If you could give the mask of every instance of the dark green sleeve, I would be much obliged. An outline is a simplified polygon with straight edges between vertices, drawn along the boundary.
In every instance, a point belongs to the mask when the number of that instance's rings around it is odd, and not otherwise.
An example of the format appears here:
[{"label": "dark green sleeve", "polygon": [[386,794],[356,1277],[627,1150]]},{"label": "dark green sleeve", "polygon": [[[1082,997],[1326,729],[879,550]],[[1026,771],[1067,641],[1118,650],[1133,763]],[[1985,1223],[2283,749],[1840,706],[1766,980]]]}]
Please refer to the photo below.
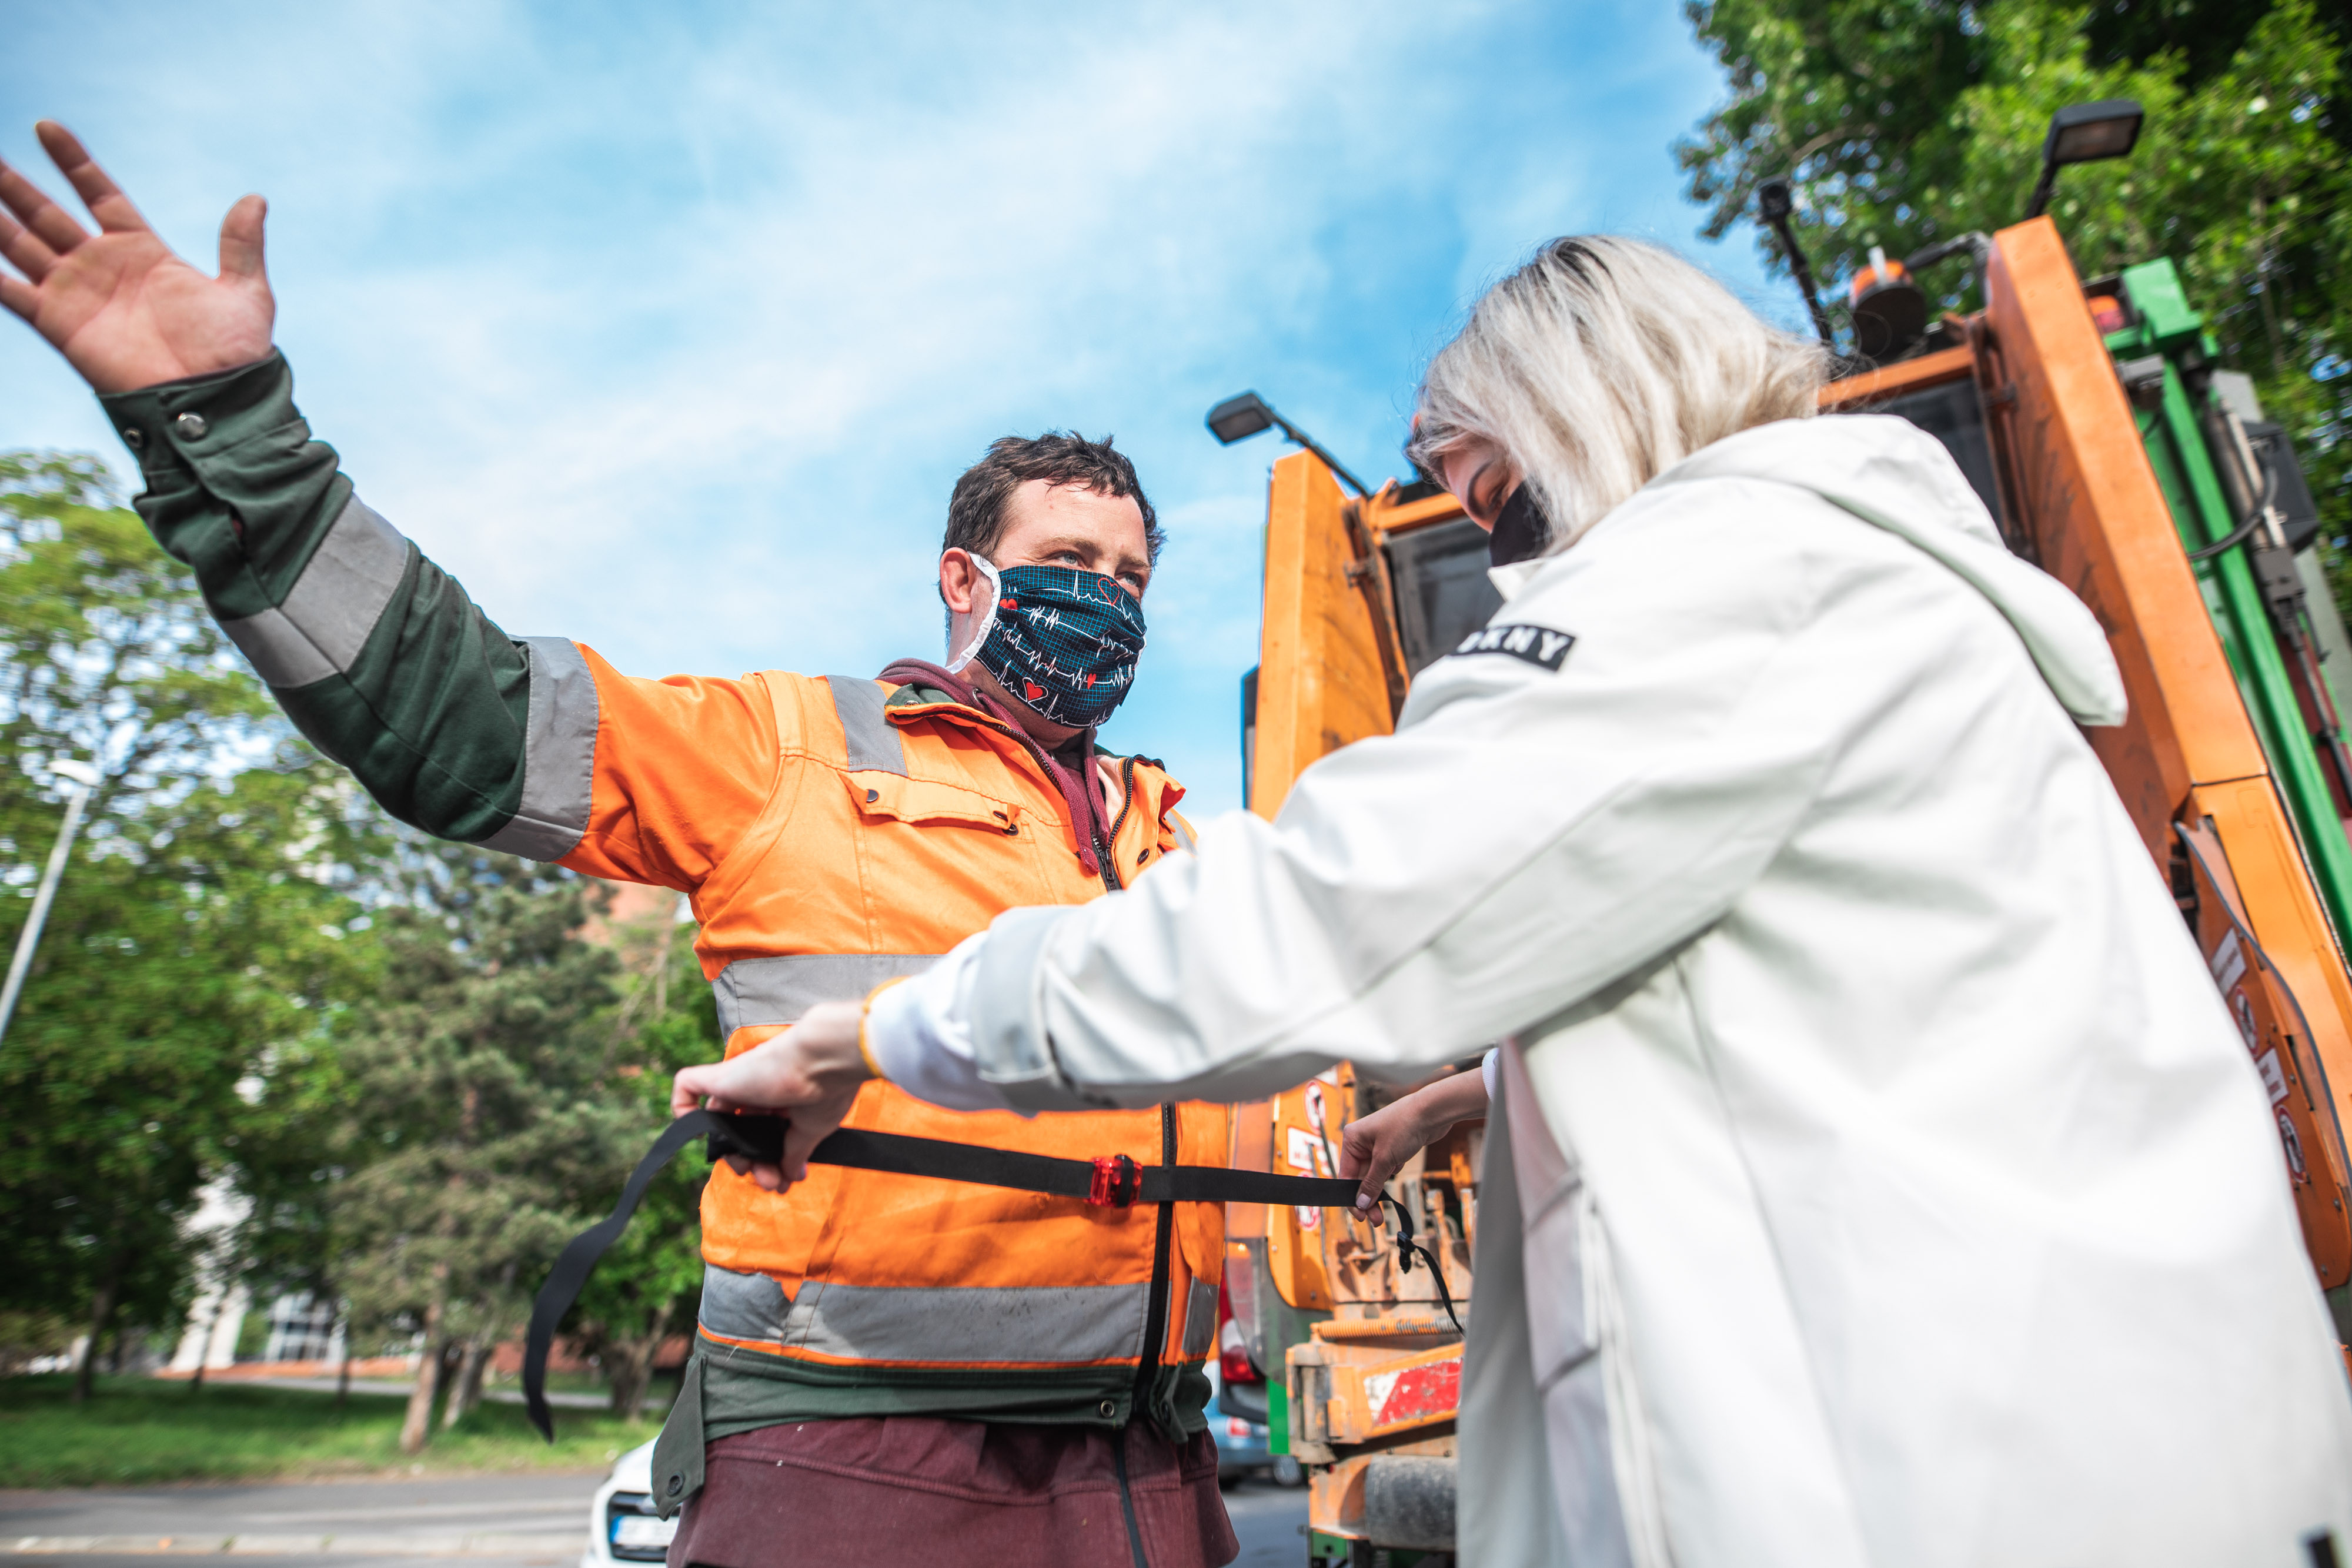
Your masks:
[{"label": "dark green sleeve", "polygon": [[392,815],[435,834],[552,860],[566,852],[585,825],[587,755],[594,731],[594,685],[575,647],[559,639],[511,640],[471,602],[461,588],[357,497],[331,447],[312,439],[293,402],[291,370],[277,353],[240,369],[101,398],[110,420],[139,459],[147,488],[135,506],[164,549],[194,569],[209,607],[304,735],[346,767]]}]

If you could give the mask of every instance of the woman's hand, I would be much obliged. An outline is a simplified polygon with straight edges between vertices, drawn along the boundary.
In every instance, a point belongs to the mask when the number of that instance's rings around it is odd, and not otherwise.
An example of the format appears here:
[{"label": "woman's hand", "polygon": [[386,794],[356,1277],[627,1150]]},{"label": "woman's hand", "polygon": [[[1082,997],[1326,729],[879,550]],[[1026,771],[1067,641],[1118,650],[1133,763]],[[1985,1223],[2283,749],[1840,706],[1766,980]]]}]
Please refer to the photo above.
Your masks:
[{"label": "woman's hand", "polygon": [[246,195],[227,213],[220,235],[220,276],[210,278],[175,256],[71,133],[54,121],[41,121],[36,132],[51,158],[99,225],[94,235],[15,169],[0,163],[0,202],[14,217],[0,214],[0,252],[22,277],[0,270],[0,303],[29,323],[100,393],[119,392],[250,364],[269,354],[275,304],[264,268],[263,235],[266,203],[258,195]]},{"label": "woman's hand", "polygon": [[730,1159],[730,1165],[767,1190],[780,1192],[807,1176],[807,1155],[845,1118],[860,1087],[872,1076],[859,1045],[866,1008],[861,1002],[819,1004],[790,1029],[727,1061],[682,1069],[675,1075],[672,1102],[673,1116],[684,1114],[705,1103],[712,1110],[790,1113],[781,1165]]},{"label": "woman's hand", "polygon": [[1438,1138],[1458,1122],[1486,1115],[1488,1103],[1482,1072],[1475,1070],[1452,1074],[1345,1126],[1339,1153],[1340,1176],[1361,1176],[1356,1207],[1360,1212],[1375,1208],[1384,1185],[1412,1155]]}]

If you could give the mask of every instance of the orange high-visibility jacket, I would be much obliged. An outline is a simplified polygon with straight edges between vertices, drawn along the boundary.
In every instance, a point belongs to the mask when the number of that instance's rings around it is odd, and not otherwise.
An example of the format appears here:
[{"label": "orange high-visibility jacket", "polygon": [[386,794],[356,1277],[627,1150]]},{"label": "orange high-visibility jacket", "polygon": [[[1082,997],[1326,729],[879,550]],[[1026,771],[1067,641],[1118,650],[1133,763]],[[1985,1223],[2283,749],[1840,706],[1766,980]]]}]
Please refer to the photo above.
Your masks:
[{"label": "orange high-visibility jacket", "polygon": [[[697,949],[714,989],[730,1057],[773,1035],[819,1000],[861,998],[883,980],[911,973],[1012,905],[1086,901],[1106,890],[1075,853],[1061,795],[1021,744],[992,716],[863,678],[767,673],[738,680],[626,678],[583,649],[595,700],[560,716],[582,735],[546,737],[546,747],[578,746],[593,725],[593,790],[584,834],[561,862],[586,873],[684,888],[701,924]],[[974,1375],[1010,1375],[1055,1405],[1099,1387],[1102,1416],[1121,1414],[1154,1329],[1159,1365],[1203,1360],[1213,1337],[1223,1218],[1212,1204],[1125,1208],[938,1179],[818,1166],[787,1194],[770,1194],[722,1165],[713,1168],[703,1203],[705,1279],[700,1333],[706,1351],[739,1366],[751,1357],[789,1376],[894,1385],[894,1407],[917,1408],[926,1382],[969,1387]],[[1078,1159],[1125,1153],[1139,1163],[1223,1164],[1227,1137],[1225,1109],[1206,1104],[1039,1116],[944,1112],[878,1082],[863,1089],[845,1124]],[[1180,845],[1179,788],[1152,762],[1125,758],[1108,859],[1124,882]],[[534,639],[534,664],[562,653]]]},{"label": "orange high-visibility jacket", "polygon": [[[743,1050],[821,1000],[861,998],[879,980],[909,972],[1013,905],[1086,901],[1104,889],[1076,855],[1061,795],[1022,743],[988,715],[862,678],[627,679],[568,639],[509,636],[355,491],[294,407],[290,370],[275,353],[250,367],[105,399],[147,482],[137,506],[164,548],[193,569],[211,611],[294,722],[395,817],[445,838],[690,894],[730,1051]],[[930,1179],[822,1167],[787,1196],[770,1196],[720,1166],[707,1189],[703,1348],[714,1368],[752,1375],[712,1394],[710,1434],[805,1416],[960,1411],[992,1417],[1124,1421],[1139,1386],[1160,1420],[1184,1404],[1165,1373],[1203,1358],[1213,1335],[1222,1227],[1213,1205],[1124,1208]],[[1046,1116],[943,1113],[877,1084],[861,1094],[849,1124],[1058,1155],[1216,1165],[1225,1158],[1224,1113],[1213,1106]],[[1114,877],[1129,882],[1178,843],[1177,789],[1155,764],[1119,763],[1124,797],[1110,852]],[[1205,1397],[1198,1368],[1176,1377]]]}]

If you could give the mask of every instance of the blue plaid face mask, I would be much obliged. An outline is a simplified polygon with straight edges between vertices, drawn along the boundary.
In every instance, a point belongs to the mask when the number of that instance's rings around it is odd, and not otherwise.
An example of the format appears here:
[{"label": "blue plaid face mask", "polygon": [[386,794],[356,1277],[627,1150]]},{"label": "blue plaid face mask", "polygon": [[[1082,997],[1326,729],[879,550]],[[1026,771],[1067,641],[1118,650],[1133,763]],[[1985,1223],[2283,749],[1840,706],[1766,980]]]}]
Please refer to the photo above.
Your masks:
[{"label": "blue plaid face mask", "polygon": [[1129,691],[1145,638],[1145,623],[1139,599],[1113,577],[1069,567],[1025,566],[1001,570],[976,555],[971,559],[992,582],[992,599],[963,646],[947,661],[952,673],[975,660],[1024,704],[1051,722],[1086,729],[1102,723]]}]

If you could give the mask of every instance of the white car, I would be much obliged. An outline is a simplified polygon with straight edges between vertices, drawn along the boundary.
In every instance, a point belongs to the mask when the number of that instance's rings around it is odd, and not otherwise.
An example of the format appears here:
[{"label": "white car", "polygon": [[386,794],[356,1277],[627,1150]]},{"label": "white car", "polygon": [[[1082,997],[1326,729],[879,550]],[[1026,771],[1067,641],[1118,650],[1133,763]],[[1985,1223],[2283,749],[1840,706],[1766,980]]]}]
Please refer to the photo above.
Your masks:
[{"label": "white car", "polygon": [[587,1547],[581,1560],[581,1568],[612,1568],[623,1564],[663,1562],[679,1522],[675,1517],[666,1521],[656,1517],[651,1491],[651,1458],[654,1444],[650,1441],[621,1455],[593,1501]]}]

